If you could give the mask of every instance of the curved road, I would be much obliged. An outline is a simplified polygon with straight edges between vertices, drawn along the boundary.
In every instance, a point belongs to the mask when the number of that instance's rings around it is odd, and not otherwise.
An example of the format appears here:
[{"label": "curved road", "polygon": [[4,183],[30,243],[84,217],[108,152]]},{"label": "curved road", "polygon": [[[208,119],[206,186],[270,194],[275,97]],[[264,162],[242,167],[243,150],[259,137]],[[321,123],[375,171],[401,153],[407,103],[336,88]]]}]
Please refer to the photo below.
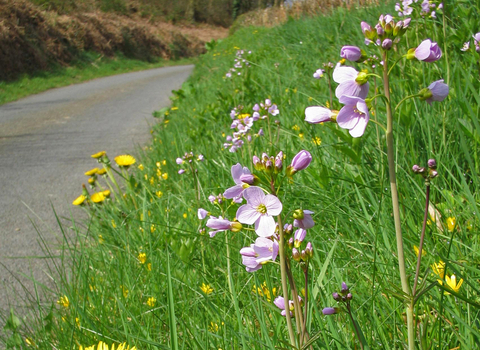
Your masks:
[{"label": "curved road", "polygon": [[178,89],[192,71],[193,66],[175,66],[155,69],[103,78],[80,84],[51,90],[0,107],[0,311],[11,305],[21,314],[24,295],[22,285],[27,286],[27,293],[33,291],[31,281],[21,274],[34,277],[37,281],[51,285],[44,253],[38,244],[39,236],[33,225],[37,225],[45,240],[54,246],[61,234],[53,212],[52,205],[60,217],[79,217],[81,210],[74,210],[71,203],[81,192],[81,184],[86,182],[84,172],[96,166],[91,154],[104,150],[111,156],[134,152],[135,146],[145,144],[150,139],[149,124],[155,123],[152,112],[169,105],[169,97],[172,89]]}]

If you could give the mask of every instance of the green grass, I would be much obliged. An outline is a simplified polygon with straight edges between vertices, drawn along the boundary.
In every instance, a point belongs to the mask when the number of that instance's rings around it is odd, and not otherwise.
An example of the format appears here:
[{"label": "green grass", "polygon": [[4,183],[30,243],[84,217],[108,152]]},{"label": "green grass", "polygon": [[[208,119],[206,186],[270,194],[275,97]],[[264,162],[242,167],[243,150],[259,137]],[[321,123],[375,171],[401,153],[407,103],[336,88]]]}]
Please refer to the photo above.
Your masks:
[{"label": "green grass", "polygon": [[65,86],[103,77],[124,73],[174,65],[192,64],[196,60],[191,58],[178,60],[158,60],[151,62],[128,58],[122,55],[118,55],[114,58],[108,58],[96,53],[84,53],[82,58],[66,68],[59,66],[47,71],[41,71],[35,74],[30,75],[26,75],[14,81],[0,81],[0,105],[17,100],[30,95],[35,94],[54,88]]},{"label": "green grass", "polygon": [[[373,53],[374,47],[364,47],[359,21],[376,22],[380,13],[393,12],[393,4],[387,7],[335,12],[330,16],[291,21],[276,29],[243,28],[201,57],[192,76],[172,98],[172,108],[156,113],[163,118],[152,130],[152,143],[136,153],[138,164],[122,173],[121,192],[101,178],[101,187],[111,186],[115,199],[86,207],[91,219],[66,236],[63,249],[65,267],[52,272],[57,281],[55,290],[43,290],[50,303],[40,305],[23,328],[4,330],[3,343],[30,338],[39,349],[72,348],[101,341],[134,344],[140,349],[266,349],[289,348],[285,320],[273,303],[275,287],[278,296],[281,283],[278,264],[267,264],[256,273],[246,273],[238,250],[251,244],[257,236],[249,229],[218,234],[213,238],[199,232],[206,224],[195,217],[198,207],[233,220],[238,206],[227,201],[219,205],[210,204],[207,196],[222,193],[233,184],[229,169],[238,162],[253,170],[252,155],[286,153],[285,167],[301,148],[312,152],[313,164],[284,183],[279,196],[284,208],[282,215],[284,222],[292,222],[292,212],[298,208],[313,210],[316,224],[307,235],[315,250],[309,268],[307,331],[316,338],[313,349],[360,349],[346,313],[325,317],[320,310],[327,306],[338,306],[331,296],[345,280],[353,295],[352,310],[370,349],[402,349],[406,347],[405,311],[398,288],[399,278],[386,157],[385,137],[381,128],[370,122],[364,136],[355,140],[333,123],[310,125],[303,120],[306,106],[323,105],[330,99],[327,80],[314,80],[311,75],[325,62],[336,61],[342,45],[358,45]],[[413,164],[425,165],[428,158],[437,158],[439,176],[433,180],[431,201],[441,215],[442,230],[433,224],[427,225],[426,246],[420,277],[430,288],[415,306],[419,349],[475,349],[479,343],[480,251],[478,211],[480,178],[479,140],[480,126],[478,121],[480,96],[476,53],[459,51],[465,41],[478,31],[474,18],[479,16],[465,1],[449,8],[445,28],[441,18],[416,21],[397,47],[403,53],[419,44],[426,34],[441,46],[444,58],[434,63],[401,60],[392,71],[392,105],[442,77],[451,87],[447,100],[428,104],[413,98],[399,107],[395,122],[396,159],[407,272],[412,284],[416,261],[413,246],[418,245],[425,198],[423,179],[410,171]],[[279,106],[279,124],[255,121],[255,130],[262,126],[266,133],[234,154],[223,148],[226,135],[232,134],[230,112],[235,106],[243,113],[252,113],[252,107],[268,98]],[[441,259],[447,263],[447,272],[465,280],[458,293],[444,294],[429,266]],[[239,48],[253,52],[245,56],[251,64],[238,77],[225,78]],[[193,162],[196,172],[177,173],[181,166],[174,161],[186,152],[205,155],[205,162]],[[385,106],[377,99],[372,118],[385,124]],[[303,272],[297,264],[292,265],[293,277],[302,289]],[[64,294],[71,302],[67,309],[55,303]],[[267,294],[252,293],[252,289],[265,283]],[[211,285],[213,292],[207,295],[201,289],[202,282]],[[446,225],[449,217],[456,219],[456,227],[449,231]],[[138,259],[140,252],[147,255],[144,263]],[[370,79],[372,97],[375,82]],[[341,108],[334,98],[333,108]],[[147,304],[153,296],[156,305]]]}]

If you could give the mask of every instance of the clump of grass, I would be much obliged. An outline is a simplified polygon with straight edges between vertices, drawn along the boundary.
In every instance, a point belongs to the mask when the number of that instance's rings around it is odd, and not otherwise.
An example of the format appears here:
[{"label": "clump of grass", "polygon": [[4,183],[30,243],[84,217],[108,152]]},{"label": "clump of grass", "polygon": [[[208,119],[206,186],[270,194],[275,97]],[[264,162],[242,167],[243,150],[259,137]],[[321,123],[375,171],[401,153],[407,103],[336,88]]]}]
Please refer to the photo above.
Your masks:
[{"label": "clump of grass", "polygon": [[[22,335],[34,340],[38,349],[65,348],[102,341],[134,345],[143,349],[165,348],[218,349],[248,347],[254,349],[288,347],[289,335],[274,299],[284,292],[276,264],[266,264],[256,273],[246,273],[238,250],[252,243],[251,231],[217,233],[213,239],[206,234],[205,222],[196,218],[199,206],[214,214],[221,205],[231,205],[220,196],[233,182],[229,171],[237,162],[252,169],[252,154],[284,152],[289,160],[302,148],[314,156],[311,165],[286,185],[289,195],[279,198],[285,206],[313,210],[315,226],[308,231],[315,252],[307,267],[311,278],[304,293],[309,295],[306,329],[316,349],[358,348],[360,342],[366,348],[397,349],[407,347],[405,295],[398,287],[399,277],[384,135],[372,122],[361,138],[354,138],[333,123],[313,126],[304,122],[304,109],[314,104],[333,107],[327,80],[316,80],[311,75],[325,63],[337,57],[341,46],[364,41],[359,21],[377,22],[379,13],[393,12],[391,7],[351,11],[339,10],[329,16],[289,22],[275,29],[243,28],[201,58],[191,79],[172,96],[172,107],[158,112],[159,122],[152,130],[152,143],[137,153],[137,162],[127,170],[118,168],[117,186],[112,184],[113,200],[87,206],[91,219],[87,230],[78,230],[74,241],[66,240],[64,254],[69,254],[74,270],[69,282],[60,281],[50,300],[61,301],[37,317],[31,332]],[[478,219],[479,154],[478,143],[479,82],[475,64],[479,54],[459,51],[466,39],[479,30],[471,20],[459,21],[470,10],[459,5],[445,9],[449,16],[419,19],[415,28],[398,48],[404,52],[420,43],[425,29],[440,46],[445,56],[427,69],[421,64],[398,62],[390,83],[393,99],[413,94],[442,76],[450,87],[449,97],[443,102],[430,105],[417,100],[401,104],[397,109],[395,155],[407,275],[415,276],[417,260],[414,247],[419,242],[426,200],[422,179],[411,172],[411,166],[436,157],[438,176],[431,185],[429,224],[424,225],[426,231],[419,277],[423,294],[415,301],[415,336],[418,348],[475,348],[480,336],[476,326],[479,313],[478,262],[479,258]],[[281,113],[271,118],[271,135],[255,137],[234,153],[223,145],[231,131],[231,109],[250,115],[256,102],[272,99]],[[330,317],[324,316],[320,310],[333,304],[332,295],[344,281],[354,297],[348,303],[349,312]],[[189,152],[205,156],[188,173],[178,174],[181,167],[175,160]],[[372,119],[384,120],[385,106],[373,105]],[[241,57],[251,64],[234,62],[238,49],[252,53]],[[303,280],[303,271],[292,264],[292,279]],[[224,210],[231,220],[236,214],[235,205]],[[97,186],[104,192],[109,182],[100,179]],[[225,76],[235,64],[237,75]],[[464,283],[452,285],[452,274]],[[68,297],[67,308],[60,297]]]}]

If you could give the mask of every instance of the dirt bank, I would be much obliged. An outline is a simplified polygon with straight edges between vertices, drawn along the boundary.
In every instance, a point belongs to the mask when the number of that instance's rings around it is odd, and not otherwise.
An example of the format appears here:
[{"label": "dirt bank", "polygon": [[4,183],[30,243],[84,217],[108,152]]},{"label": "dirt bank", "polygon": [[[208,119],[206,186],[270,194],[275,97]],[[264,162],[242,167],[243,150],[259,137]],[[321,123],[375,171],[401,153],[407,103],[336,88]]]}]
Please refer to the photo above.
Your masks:
[{"label": "dirt bank", "polygon": [[203,52],[205,42],[227,36],[227,29],[203,25],[193,27],[177,26],[166,23],[154,23],[138,16],[124,16],[112,13],[95,12],[61,15],[53,11],[46,11],[25,0],[0,0],[0,80],[14,79],[22,74],[47,69],[54,64],[67,65],[80,56],[83,51],[96,51],[108,57],[120,52],[129,57],[148,60],[158,57],[166,59],[194,56]]}]

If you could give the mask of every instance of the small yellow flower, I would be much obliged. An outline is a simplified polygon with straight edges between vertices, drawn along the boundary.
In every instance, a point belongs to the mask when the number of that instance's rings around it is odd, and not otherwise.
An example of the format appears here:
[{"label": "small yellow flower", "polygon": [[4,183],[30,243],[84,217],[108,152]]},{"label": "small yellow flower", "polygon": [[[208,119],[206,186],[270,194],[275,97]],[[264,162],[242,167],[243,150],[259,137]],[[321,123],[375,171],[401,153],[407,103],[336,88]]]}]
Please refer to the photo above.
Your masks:
[{"label": "small yellow flower", "polygon": [[94,186],[96,181],[95,177],[90,177],[88,180],[89,185]]},{"label": "small yellow flower", "polygon": [[103,244],[105,240],[104,239],[102,235],[99,235],[99,239],[98,240],[100,244]]},{"label": "small yellow flower", "polygon": [[[456,277],[453,273],[450,277],[448,276],[446,276],[445,281],[447,286],[452,290],[457,293],[459,292],[460,288],[463,283],[463,279],[460,279],[457,284]],[[447,291],[446,294],[448,293]]]},{"label": "small yellow flower", "polygon": [[299,129],[301,128],[297,125],[294,125],[292,128],[292,130],[297,131],[301,130]]},{"label": "small yellow flower", "polygon": [[151,177],[149,181],[151,185],[154,185],[155,181],[155,178],[153,177]]},{"label": "small yellow flower", "polygon": [[187,213],[184,213],[183,216],[184,219],[188,218],[187,217]]},{"label": "small yellow flower", "polygon": [[114,229],[115,228],[118,226],[116,224],[113,218],[111,221],[111,224]]},{"label": "small yellow flower", "polygon": [[142,171],[144,170],[144,168],[143,164],[139,164],[138,169]]},{"label": "small yellow flower", "polygon": [[327,102],[326,100],[325,105],[327,108],[330,108],[330,104],[328,100]]},{"label": "small yellow flower", "polygon": [[146,253],[139,253],[138,258],[139,262],[142,264],[144,264],[146,262],[147,258],[147,257]]},{"label": "small yellow flower", "polygon": [[241,114],[238,116],[238,119],[244,119],[251,116],[249,115],[251,114],[245,113]]},{"label": "small yellow flower", "polygon": [[201,287],[199,288],[207,295],[211,294],[213,292],[213,288],[208,284],[202,283]]},{"label": "small yellow flower", "polygon": [[77,316],[75,319],[76,325],[79,329],[80,327],[80,320]]},{"label": "small yellow flower", "polygon": [[293,93],[297,93],[297,88],[293,88],[295,89],[292,89]]},{"label": "small yellow flower", "polygon": [[315,136],[312,140],[312,143],[315,145],[320,146],[322,141],[321,140],[318,136],[316,138]]},{"label": "small yellow flower", "polygon": [[154,224],[152,224],[150,228],[151,233],[154,233],[156,230],[156,228]]},{"label": "small yellow flower", "polygon": [[99,169],[98,168],[94,168],[84,173],[87,176],[92,176],[98,173]]},{"label": "small yellow flower", "polygon": [[161,162],[157,161],[159,162],[156,162],[157,169],[158,168],[162,167],[161,166]]},{"label": "small yellow flower", "polygon": [[456,225],[456,218],[454,217],[448,217],[447,220],[447,228],[449,232],[453,232],[454,229]]},{"label": "small yellow flower", "polygon": [[167,180],[168,178],[168,173],[164,173],[161,175],[164,180]]},{"label": "small yellow flower", "polygon": [[75,199],[72,203],[72,204],[77,206],[80,205],[84,204],[84,203],[86,199],[87,198],[83,195],[81,195]]},{"label": "small yellow flower", "polygon": [[137,350],[135,346],[131,347],[124,342],[125,343],[118,344],[118,347],[115,347],[115,343],[110,347],[105,343],[101,341],[98,344],[87,347],[80,346],[78,350]]},{"label": "small yellow flower", "polygon": [[178,108],[179,107],[175,106],[170,109],[173,111],[178,110]]},{"label": "small yellow flower", "polygon": [[[413,249],[414,249],[415,254],[418,258],[419,251],[419,248],[418,247],[414,245]],[[427,254],[425,249],[422,249],[422,257],[425,256],[427,255],[425,254]]]},{"label": "small yellow flower", "polygon": [[158,190],[160,191],[156,191],[156,196],[160,198],[160,196],[161,198],[163,194],[162,191]]},{"label": "small yellow flower", "polygon": [[298,137],[299,135],[299,138],[303,139],[304,137],[304,133],[299,133]]},{"label": "small yellow flower", "polygon": [[134,157],[130,155],[120,155],[114,158],[114,159],[118,166],[123,167],[128,167],[134,164],[135,164],[136,161]]},{"label": "small yellow flower", "polygon": [[149,263],[147,265],[147,270],[150,271],[152,270],[152,265],[153,264]]},{"label": "small yellow flower", "polygon": [[25,343],[30,346],[35,346],[35,342],[31,339],[27,337],[25,339]]},{"label": "small yellow flower", "polygon": [[167,163],[166,159],[165,161],[164,159],[162,162],[162,165],[166,165]]},{"label": "small yellow flower", "polygon": [[97,173],[97,175],[105,175],[106,173],[106,169],[104,168],[100,169],[99,169]]},{"label": "small yellow flower", "polygon": [[125,297],[123,298],[127,298],[129,293],[129,291],[126,287],[122,286],[121,287],[123,296]]},{"label": "small yellow flower", "polygon": [[93,193],[90,198],[91,198],[92,202],[96,203],[100,203],[104,201],[105,200],[107,196],[105,196],[104,191],[101,192]]},{"label": "small yellow flower", "polygon": [[151,297],[149,298],[148,298],[147,302],[146,302],[148,306],[153,307],[155,306],[157,300],[155,299],[157,298]]},{"label": "small yellow flower", "polygon": [[218,324],[217,324],[212,321],[208,327],[208,328],[211,333],[215,333],[218,332],[219,328]]},{"label": "small yellow flower", "polygon": [[96,153],[90,156],[95,159],[101,158],[101,157],[106,155],[106,152],[105,151],[101,151],[97,153]]},{"label": "small yellow flower", "polygon": [[70,304],[68,297],[65,295],[61,296],[57,301],[57,305],[58,304],[64,307],[64,308],[68,308]]},{"label": "small yellow flower", "polygon": [[445,264],[444,262],[440,260],[439,263],[435,263],[431,265],[432,271],[438,276],[443,280],[445,272]]}]

